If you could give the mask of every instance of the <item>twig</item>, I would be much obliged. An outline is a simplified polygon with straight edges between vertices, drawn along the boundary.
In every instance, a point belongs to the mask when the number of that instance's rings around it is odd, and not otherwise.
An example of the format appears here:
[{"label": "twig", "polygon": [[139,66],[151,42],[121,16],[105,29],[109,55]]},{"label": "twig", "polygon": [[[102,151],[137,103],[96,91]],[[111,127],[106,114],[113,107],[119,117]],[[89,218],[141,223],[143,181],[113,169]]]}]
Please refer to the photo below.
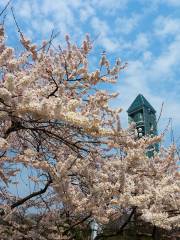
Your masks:
[{"label": "twig", "polygon": [[172,122],[172,117],[171,120],[171,129],[170,127],[171,140],[172,144],[176,143],[175,142],[174,138],[174,134]]},{"label": "twig", "polygon": [[2,21],[2,26],[4,26],[5,21],[7,14],[5,14]]},{"label": "twig", "polygon": [[163,137],[168,130],[169,126],[171,122],[171,118],[169,118],[168,122],[162,134]]},{"label": "twig", "polygon": [[[57,83],[53,77],[51,73],[51,78],[53,81],[56,87],[55,88],[47,97],[48,98],[52,96],[55,96],[56,91],[57,93],[58,88],[59,88]],[[49,73],[48,70],[47,73]]]},{"label": "twig", "polygon": [[52,30],[49,42],[49,45],[46,52],[48,52],[51,45],[54,33],[54,30]]},{"label": "twig", "polygon": [[41,50],[47,46],[48,44],[52,44],[52,41],[58,36],[60,32],[57,32],[46,44],[41,47],[37,49],[37,52]]},{"label": "twig", "polygon": [[19,33],[21,36],[22,38],[23,36],[22,31],[21,31],[16,19],[14,12],[13,7],[11,7],[11,10],[14,21]]},{"label": "twig", "polygon": [[5,12],[9,5],[11,1],[12,0],[9,0],[2,11],[0,12],[0,16]]},{"label": "twig", "polygon": [[162,115],[164,104],[164,102],[162,102],[160,112],[156,123],[157,125]]}]

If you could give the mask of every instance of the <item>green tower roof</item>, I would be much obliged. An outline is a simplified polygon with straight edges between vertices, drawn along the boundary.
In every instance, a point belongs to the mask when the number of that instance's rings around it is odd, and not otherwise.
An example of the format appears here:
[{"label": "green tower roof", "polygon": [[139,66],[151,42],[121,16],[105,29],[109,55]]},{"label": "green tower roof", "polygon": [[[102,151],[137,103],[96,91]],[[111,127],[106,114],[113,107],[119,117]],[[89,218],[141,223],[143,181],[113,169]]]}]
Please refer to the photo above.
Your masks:
[{"label": "green tower roof", "polygon": [[139,109],[144,108],[142,107],[148,108],[154,113],[156,113],[155,109],[151,106],[151,105],[145,98],[142,94],[139,94],[135,99],[128,109],[127,112],[130,113],[134,112]]}]

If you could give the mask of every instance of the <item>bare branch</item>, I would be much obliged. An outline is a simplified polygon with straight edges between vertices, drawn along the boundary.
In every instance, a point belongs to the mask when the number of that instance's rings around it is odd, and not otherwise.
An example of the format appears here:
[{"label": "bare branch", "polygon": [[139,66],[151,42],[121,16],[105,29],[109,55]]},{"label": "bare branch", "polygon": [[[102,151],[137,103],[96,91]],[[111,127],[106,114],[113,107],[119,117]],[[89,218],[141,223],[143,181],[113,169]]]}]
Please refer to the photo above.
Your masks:
[{"label": "bare branch", "polygon": [[64,234],[66,234],[70,231],[76,226],[80,225],[81,224],[91,217],[91,213],[89,214],[85,217],[79,221],[69,227],[69,228],[64,231]]},{"label": "bare branch", "polygon": [[157,121],[157,125],[162,115],[164,103],[163,101],[162,103],[159,115]]},{"label": "bare branch", "polygon": [[101,239],[102,237],[102,239],[111,237],[116,236],[122,233],[124,229],[128,224],[131,220],[134,214],[135,214],[136,208],[137,207],[134,207],[128,217],[126,221],[125,221],[121,227],[116,233],[112,234],[103,235],[103,234],[96,237],[95,240]]},{"label": "bare branch", "polygon": [[0,12],[0,16],[5,12],[11,2],[11,0],[9,0],[2,11]]},{"label": "bare branch", "polygon": [[23,35],[22,31],[21,31],[16,19],[14,12],[13,7],[11,7],[11,10],[14,21],[18,31],[21,37],[23,37]]},{"label": "bare branch", "polygon": [[31,194],[27,196],[26,197],[19,200],[11,205],[11,209],[13,209],[23,204],[27,201],[30,200],[30,199],[40,195],[46,192],[48,188],[52,182],[52,181],[51,177],[50,177],[46,184],[44,188],[38,191],[34,192]]}]

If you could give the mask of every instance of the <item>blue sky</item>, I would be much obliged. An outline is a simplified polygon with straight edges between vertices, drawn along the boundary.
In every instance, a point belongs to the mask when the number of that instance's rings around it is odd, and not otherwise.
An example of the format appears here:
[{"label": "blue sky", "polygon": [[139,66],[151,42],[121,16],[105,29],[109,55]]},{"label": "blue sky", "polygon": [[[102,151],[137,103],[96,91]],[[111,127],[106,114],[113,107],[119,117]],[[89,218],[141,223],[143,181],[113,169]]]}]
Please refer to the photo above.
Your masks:
[{"label": "blue sky", "polygon": [[[120,93],[118,99],[114,102],[114,106],[119,106],[123,107],[122,120],[123,126],[127,126],[127,119],[126,110],[137,95],[137,94],[142,93],[156,109],[158,114],[160,110],[162,102],[164,102],[164,107],[159,127],[161,131],[166,125],[169,118],[173,118],[173,126],[176,140],[180,135],[180,65],[180,0],[17,0],[11,1],[19,24],[25,35],[37,42],[49,38],[52,30],[60,31],[60,36],[54,41],[63,43],[65,34],[70,34],[73,41],[79,43],[87,32],[94,40],[94,49],[90,57],[93,67],[97,61],[97,57],[105,50],[112,63],[119,56],[123,62],[128,62],[128,67],[120,76],[118,84],[112,89]],[[6,22],[8,41],[19,49],[17,42],[17,32],[9,10],[8,11]],[[3,8],[7,1],[1,0],[0,7]]]}]

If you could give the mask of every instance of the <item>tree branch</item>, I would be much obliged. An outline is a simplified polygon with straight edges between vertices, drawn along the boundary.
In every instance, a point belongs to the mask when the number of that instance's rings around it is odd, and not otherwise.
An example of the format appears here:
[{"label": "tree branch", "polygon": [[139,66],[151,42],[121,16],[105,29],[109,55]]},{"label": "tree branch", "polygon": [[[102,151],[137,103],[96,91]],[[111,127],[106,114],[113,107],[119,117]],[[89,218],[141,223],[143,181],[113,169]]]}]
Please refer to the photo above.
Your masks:
[{"label": "tree branch", "polygon": [[89,218],[91,217],[91,213],[89,214],[85,217],[79,221],[70,226],[69,228],[65,230],[63,234],[66,234],[76,226],[84,222]]},{"label": "tree branch", "polygon": [[11,209],[13,209],[21,205],[32,198],[42,194],[45,193],[52,182],[52,179],[49,175],[49,179],[48,181],[44,187],[44,188],[38,191],[34,192],[31,194],[21,199],[20,199],[16,202],[11,205]]},{"label": "tree branch", "polygon": [[96,237],[95,240],[97,240],[103,238],[103,239],[106,238],[116,236],[122,233],[124,229],[128,224],[133,216],[136,210],[136,207],[134,207],[129,215],[127,219],[122,225],[120,229],[115,233],[106,235],[103,235],[103,234]]},{"label": "tree branch", "polygon": [[12,0],[9,0],[2,11],[0,12],[0,16],[5,12],[9,5],[11,1]]}]

